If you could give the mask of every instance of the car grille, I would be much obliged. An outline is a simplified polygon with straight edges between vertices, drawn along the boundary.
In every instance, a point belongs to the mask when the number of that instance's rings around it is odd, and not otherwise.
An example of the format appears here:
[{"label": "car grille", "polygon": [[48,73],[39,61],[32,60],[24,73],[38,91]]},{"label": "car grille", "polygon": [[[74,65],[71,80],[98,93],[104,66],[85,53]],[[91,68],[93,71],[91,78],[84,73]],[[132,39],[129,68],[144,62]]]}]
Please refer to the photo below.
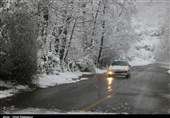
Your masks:
[{"label": "car grille", "polygon": [[113,72],[117,74],[122,73],[129,73],[126,71],[115,71]]}]

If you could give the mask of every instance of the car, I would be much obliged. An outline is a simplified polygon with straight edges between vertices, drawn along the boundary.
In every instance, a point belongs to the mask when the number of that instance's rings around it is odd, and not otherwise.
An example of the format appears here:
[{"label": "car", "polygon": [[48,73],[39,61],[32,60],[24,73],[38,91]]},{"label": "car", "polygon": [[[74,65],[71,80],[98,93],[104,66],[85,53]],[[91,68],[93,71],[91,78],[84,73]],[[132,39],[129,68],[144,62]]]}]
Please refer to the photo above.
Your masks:
[{"label": "car", "polygon": [[129,61],[120,60],[116,61],[118,60],[114,61],[113,61],[107,70],[107,75],[108,77],[115,76],[113,77],[117,76],[115,77],[119,76],[123,77],[122,76],[126,78],[129,78],[130,76],[130,69],[131,67],[129,63],[127,62]]}]

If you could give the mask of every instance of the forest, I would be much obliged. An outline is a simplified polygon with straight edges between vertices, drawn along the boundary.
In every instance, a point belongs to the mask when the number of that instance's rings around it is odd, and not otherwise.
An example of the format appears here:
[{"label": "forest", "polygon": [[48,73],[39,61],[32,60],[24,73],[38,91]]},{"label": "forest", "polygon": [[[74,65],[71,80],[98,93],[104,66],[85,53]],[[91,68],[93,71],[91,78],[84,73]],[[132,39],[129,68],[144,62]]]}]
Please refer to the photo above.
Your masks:
[{"label": "forest", "polygon": [[[170,62],[170,42],[169,37],[170,27],[169,20],[170,16],[169,14],[170,4],[163,8],[165,10],[163,13],[159,12],[159,17],[162,16],[156,28],[149,31],[149,26],[144,27],[145,32],[140,29],[140,33],[136,31],[132,24],[132,18],[135,17],[138,12],[138,7],[139,3],[135,0],[0,0],[0,79],[6,81],[10,80],[10,81],[29,85],[34,75],[43,73],[47,74],[51,74],[68,71],[71,72],[79,71],[84,72],[94,72],[96,68],[103,68],[108,66],[112,60],[119,59],[127,59],[132,62],[141,52],[141,48],[148,51],[148,56],[145,60],[152,58],[155,61]],[[147,45],[142,46],[137,44],[137,47],[132,48],[133,45],[147,39],[154,40],[155,36],[158,41],[157,47],[151,48]],[[158,0],[150,0],[149,4],[156,4],[153,2]],[[131,54],[135,49],[139,52]],[[139,57],[141,60],[144,56]],[[135,27],[139,30],[139,26]]]}]

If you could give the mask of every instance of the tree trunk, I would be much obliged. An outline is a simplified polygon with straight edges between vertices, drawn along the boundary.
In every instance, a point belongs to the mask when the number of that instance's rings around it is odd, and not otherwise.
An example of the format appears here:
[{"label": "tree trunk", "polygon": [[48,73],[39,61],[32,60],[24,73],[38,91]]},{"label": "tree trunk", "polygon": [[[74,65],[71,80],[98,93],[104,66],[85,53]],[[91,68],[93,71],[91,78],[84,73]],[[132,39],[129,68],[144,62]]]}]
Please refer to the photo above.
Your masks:
[{"label": "tree trunk", "polygon": [[[40,29],[39,30],[39,36],[40,36],[43,38],[41,39],[43,44],[40,45],[42,45],[41,50],[41,57],[39,58],[43,59],[44,63],[45,64],[39,66],[42,66],[41,71],[45,71],[46,72],[48,71],[48,67],[47,62],[48,61],[47,54],[48,49],[47,44],[47,36],[48,32],[47,34],[48,22],[48,14],[49,16],[48,11],[49,13],[48,8],[48,0],[46,1],[40,1],[38,4],[38,15],[39,17],[43,17],[43,20],[38,24]],[[45,2],[46,4],[44,5],[43,3]]]},{"label": "tree trunk", "polygon": [[64,60],[65,62],[69,51],[69,47],[70,48],[73,36],[75,27],[76,25],[77,19],[75,19],[75,21],[73,25],[73,27],[71,32],[71,36],[70,36],[68,45],[64,58]]},{"label": "tree trunk", "polygon": [[59,39],[61,40],[61,46],[59,52],[60,64],[61,70],[63,73],[64,69],[63,60],[64,62],[63,58],[64,60],[64,54],[66,46],[67,36],[67,27],[65,27],[64,30],[63,34],[64,34],[63,38]]},{"label": "tree trunk", "polygon": [[92,33],[91,42],[91,46],[93,46],[95,33],[96,28],[96,24],[98,15],[101,2],[102,1],[99,1],[98,8],[95,15],[94,20]]},{"label": "tree trunk", "polygon": [[[104,18],[102,22],[102,26],[103,32],[102,30],[102,35],[100,43],[99,52],[97,61],[99,65],[100,64],[102,53],[104,41],[105,27],[105,22]],[[103,15],[104,17],[106,8],[106,3],[103,1],[104,2]]]}]

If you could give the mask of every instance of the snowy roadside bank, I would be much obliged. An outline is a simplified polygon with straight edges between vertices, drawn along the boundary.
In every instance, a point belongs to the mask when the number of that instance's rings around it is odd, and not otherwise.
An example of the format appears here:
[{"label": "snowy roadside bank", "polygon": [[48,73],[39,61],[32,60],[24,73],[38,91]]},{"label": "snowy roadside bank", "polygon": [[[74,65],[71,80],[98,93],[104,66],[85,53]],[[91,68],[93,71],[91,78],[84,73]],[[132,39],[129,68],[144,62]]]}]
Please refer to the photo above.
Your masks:
[{"label": "snowy roadside bank", "polygon": [[168,69],[169,70],[166,72],[170,74],[170,67],[168,66],[161,66],[164,68]]},{"label": "snowy roadside bank", "polygon": [[[64,84],[73,83],[78,82],[83,80],[87,80],[89,78],[82,78],[81,76],[85,74],[86,75],[90,75],[95,73],[85,72],[63,72],[65,73],[60,73],[56,75],[54,74],[49,75],[43,74],[38,76],[38,79],[34,80],[33,83],[37,85],[37,86],[41,88],[45,88],[54,86]],[[101,74],[106,72],[106,69],[100,69],[96,68],[95,71],[96,74]]]},{"label": "snowy roadside bank", "polygon": [[102,74],[106,72],[108,70],[106,69],[102,69],[96,68],[95,70],[96,74]]},{"label": "snowy roadside bank", "polygon": [[169,75],[170,74],[170,70],[168,70]]},{"label": "snowy roadside bank", "polygon": [[91,73],[75,72],[63,72],[65,73],[60,73],[57,75],[53,74],[49,75],[43,74],[38,76],[38,79],[34,80],[33,83],[37,85],[37,86],[41,88],[45,88],[54,86],[63,84],[74,83],[79,81],[89,79],[87,78],[82,78],[81,76],[84,74],[93,74]]},{"label": "snowy roadside bank", "polygon": [[170,64],[168,63],[163,63],[159,62],[158,65],[159,63],[161,67],[164,68],[168,69],[167,72],[168,73],[170,74]]},{"label": "snowy roadside bank", "polygon": [[[83,72],[65,72],[63,73],[59,73],[58,75],[52,74],[54,75],[49,75],[43,74],[38,76],[38,79],[34,80],[33,79],[33,83],[37,85],[37,86],[41,88],[45,88],[54,86],[69,83],[74,83],[79,81],[89,79],[87,78],[80,77],[84,74],[89,75],[93,73]],[[9,82],[5,82],[0,80],[0,99],[12,96],[22,91],[27,91],[31,89],[27,86],[20,85],[16,85],[13,83]]]},{"label": "snowy roadside bank", "polygon": [[0,99],[12,96],[17,93],[19,93],[21,91],[26,91],[31,89],[27,86],[19,85],[14,85],[14,83],[9,82],[5,82],[0,80]]}]

